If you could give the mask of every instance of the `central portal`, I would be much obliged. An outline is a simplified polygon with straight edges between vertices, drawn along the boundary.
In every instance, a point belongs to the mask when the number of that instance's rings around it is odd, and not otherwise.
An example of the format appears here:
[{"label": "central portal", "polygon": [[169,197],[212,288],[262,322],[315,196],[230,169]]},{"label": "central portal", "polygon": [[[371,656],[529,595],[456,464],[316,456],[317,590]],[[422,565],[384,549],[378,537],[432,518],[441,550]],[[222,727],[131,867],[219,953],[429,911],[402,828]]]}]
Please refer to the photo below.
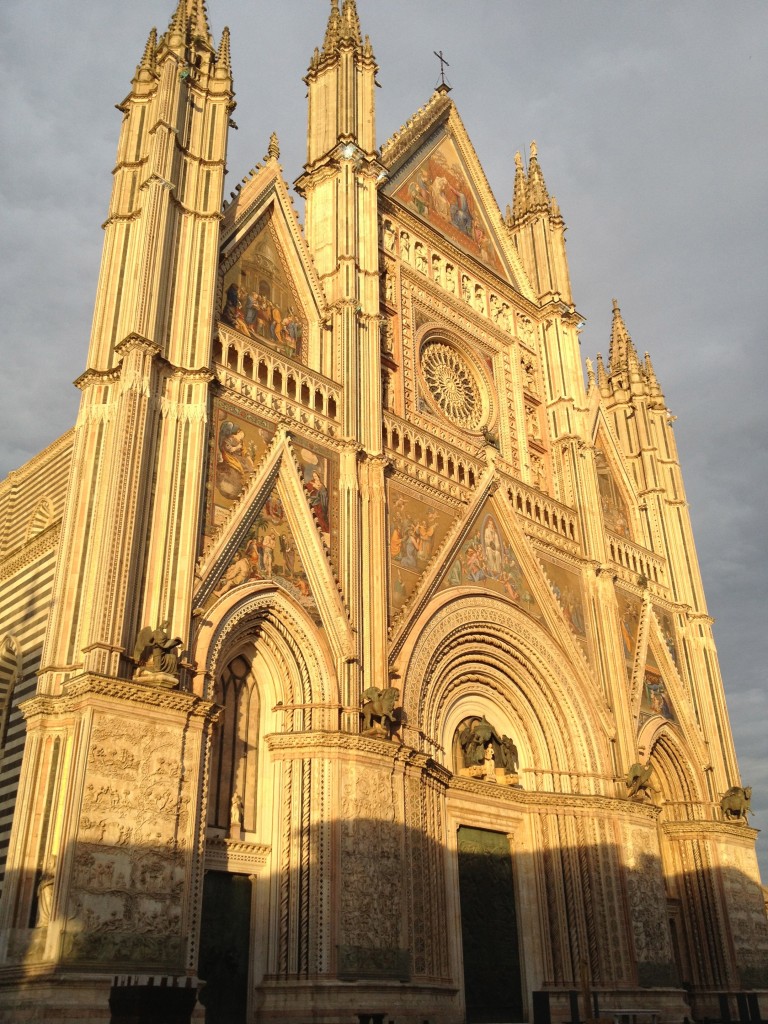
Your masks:
[{"label": "central portal", "polygon": [[508,837],[502,833],[462,826],[458,830],[458,856],[466,1012],[467,1024],[510,1024],[523,1021],[523,1006],[512,860]]}]

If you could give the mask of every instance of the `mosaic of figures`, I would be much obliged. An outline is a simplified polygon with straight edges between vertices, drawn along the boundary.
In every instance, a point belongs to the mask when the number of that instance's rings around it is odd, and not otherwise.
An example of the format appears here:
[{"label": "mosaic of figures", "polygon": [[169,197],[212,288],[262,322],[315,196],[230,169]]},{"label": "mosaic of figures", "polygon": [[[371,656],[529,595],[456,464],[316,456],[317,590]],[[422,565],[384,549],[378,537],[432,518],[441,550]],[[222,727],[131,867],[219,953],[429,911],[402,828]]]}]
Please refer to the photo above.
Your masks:
[{"label": "mosaic of figures", "polygon": [[668,720],[674,722],[676,718],[668,697],[667,688],[655,658],[649,649],[645,668],[640,708],[640,725],[649,718],[655,715],[659,715]]},{"label": "mosaic of figures", "polygon": [[270,495],[211,595],[209,604],[239,585],[250,582],[270,581],[276,583],[305,608],[316,623],[321,624],[318,610],[311,593],[309,583],[294,538],[287,521],[283,504],[275,488]]},{"label": "mosaic of figures", "polygon": [[448,138],[444,138],[405,180],[396,192],[396,198],[457,244],[496,270],[501,270],[501,264],[480,207],[454,143]]},{"label": "mosaic of figures", "polygon": [[209,535],[225,517],[228,510],[241,495],[273,436],[275,431],[275,424],[224,401],[216,400],[213,408],[210,452],[208,469],[209,497],[206,518],[206,531]]},{"label": "mosaic of figures", "polygon": [[658,621],[664,643],[675,666],[679,667],[675,630],[672,616],[666,611],[654,605],[654,611]]},{"label": "mosaic of figures", "polygon": [[617,597],[623,653],[628,675],[631,679],[637,642],[641,612],[641,601],[633,595],[617,591]]},{"label": "mosaic of figures", "polygon": [[394,614],[406,603],[431,557],[444,538],[452,520],[450,514],[396,487],[389,487],[389,545],[390,567],[390,614]]},{"label": "mosaic of figures", "polygon": [[623,537],[630,537],[628,510],[623,495],[614,478],[603,450],[597,447],[595,454],[599,490],[604,522],[607,529],[617,535]]},{"label": "mosaic of figures", "polygon": [[443,588],[466,585],[479,586],[499,594],[538,619],[542,614],[511,546],[504,534],[496,517],[491,512],[483,511],[478,519],[475,532],[464,542],[443,583]]},{"label": "mosaic of figures", "polygon": [[245,335],[265,342],[282,354],[298,359],[302,358],[302,342],[306,328],[306,321],[288,277],[276,242],[268,225],[261,231],[239,259],[224,275],[221,320]]},{"label": "mosaic of figures", "polygon": [[587,632],[580,575],[557,563],[541,558],[542,564],[564,616],[568,624],[578,639],[583,643],[587,637]]}]

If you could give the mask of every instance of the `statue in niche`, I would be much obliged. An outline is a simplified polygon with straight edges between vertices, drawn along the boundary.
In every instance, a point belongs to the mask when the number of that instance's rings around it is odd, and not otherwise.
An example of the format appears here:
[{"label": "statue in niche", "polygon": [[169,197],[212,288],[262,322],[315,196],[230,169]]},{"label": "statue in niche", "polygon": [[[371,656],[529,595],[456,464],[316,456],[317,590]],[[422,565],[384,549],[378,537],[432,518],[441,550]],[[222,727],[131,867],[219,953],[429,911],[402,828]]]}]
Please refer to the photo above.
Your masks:
[{"label": "statue in niche", "polygon": [[239,793],[234,791],[231,799],[230,810],[230,828],[236,831],[241,830],[243,823],[243,814],[244,810],[243,801]]},{"label": "statue in niche", "polygon": [[383,232],[382,232],[384,248],[389,252],[394,252],[396,238],[394,229],[391,220],[385,220],[383,226]]},{"label": "statue in niche", "polygon": [[139,633],[134,647],[133,660],[137,667],[133,678],[154,685],[158,685],[170,688],[178,685],[178,666],[179,658],[177,650],[183,641],[179,637],[171,638],[168,633],[169,620],[156,627],[144,627]]},{"label": "statue in niche", "polygon": [[725,821],[743,821],[748,824],[748,814],[752,813],[750,807],[752,791],[752,787],[731,786],[720,799],[720,805]]},{"label": "statue in niche", "polygon": [[448,292],[455,295],[456,293],[456,281],[455,270],[452,264],[448,263],[446,266],[445,277],[446,275],[446,288]]},{"label": "statue in niche", "polygon": [[417,271],[425,275],[427,274],[427,258],[425,253],[423,244],[420,242],[415,242],[415,264]]},{"label": "statue in niche", "polygon": [[399,726],[401,709],[395,707],[399,694],[399,689],[395,687],[380,688],[370,687],[362,693],[363,734],[381,736],[390,739]]},{"label": "statue in niche", "polygon": [[469,277],[465,275],[462,275],[461,284],[462,282],[462,296],[467,303],[471,304],[472,300],[472,294]]},{"label": "statue in niche", "polygon": [[37,907],[35,927],[45,927],[50,922],[53,903],[53,891],[55,876],[55,857],[41,874],[36,891]]},{"label": "statue in niche", "polygon": [[501,765],[507,774],[517,775],[519,764],[517,747],[514,742],[510,737],[503,735],[500,743]]},{"label": "statue in niche", "polygon": [[441,260],[439,255],[432,255],[432,262],[433,280],[438,285],[442,285],[442,279]]},{"label": "statue in niche", "polygon": [[409,263],[411,258],[411,248],[410,237],[408,233],[403,230],[400,235],[400,252],[402,259]]},{"label": "statue in niche", "polygon": [[653,770],[653,766],[648,762],[645,766],[636,761],[628,770],[625,782],[628,791],[627,798],[632,798],[642,793],[644,796],[651,796],[651,788],[650,780]]},{"label": "statue in niche", "polygon": [[500,736],[495,727],[483,716],[469,719],[462,724],[457,735],[463,763],[460,774],[475,778],[484,779],[502,785],[517,785],[518,759],[518,752],[513,740],[506,735]]}]

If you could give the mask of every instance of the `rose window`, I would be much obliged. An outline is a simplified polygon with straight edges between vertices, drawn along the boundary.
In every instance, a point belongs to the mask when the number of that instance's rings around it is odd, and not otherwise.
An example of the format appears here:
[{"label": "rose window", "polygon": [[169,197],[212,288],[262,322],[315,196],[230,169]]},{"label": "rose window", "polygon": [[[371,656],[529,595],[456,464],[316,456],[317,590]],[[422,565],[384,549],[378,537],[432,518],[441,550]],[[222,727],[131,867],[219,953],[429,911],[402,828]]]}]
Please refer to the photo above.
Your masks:
[{"label": "rose window", "polygon": [[467,429],[476,429],[479,425],[483,415],[481,395],[475,376],[460,354],[452,347],[442,342],[435,341],[427,344],[422,351],[421,368],[424,380],[434,402],[442,413],[453,422]]}]

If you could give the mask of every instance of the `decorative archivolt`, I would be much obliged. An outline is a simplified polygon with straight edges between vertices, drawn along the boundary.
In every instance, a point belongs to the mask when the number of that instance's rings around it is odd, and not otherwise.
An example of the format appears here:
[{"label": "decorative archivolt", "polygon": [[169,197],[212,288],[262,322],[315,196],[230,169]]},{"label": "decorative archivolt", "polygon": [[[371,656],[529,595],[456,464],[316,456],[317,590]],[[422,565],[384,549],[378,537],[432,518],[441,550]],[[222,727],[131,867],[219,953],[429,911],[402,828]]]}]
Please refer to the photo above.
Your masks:
[{"label": "decorative archivolt", "polygon": [[478,700],[504,712],[511,727],[520,726],[537,767],[551,775],[602,774],[609,764],[608,739],[598,695],[588,689],[586,680],[565,661],[562,651],[525,614],[503,601],[486,594],[456,598],[436,609],[419,632],[411,652],[403,657],[403,704],[411,729],[420,731],[417,742],[447,751],[453,739],[449,733],[462,716],[461,706],[467,701],[465,714],[473,713]]},{"label": "decorative archivolt", "polygon": [[691,805],[707,799],[704,772],[708,767],[706,756],[702,757],[702,751],[693,751],[674,727],[664,719],[655,716],[645,726],[638,739],[640,749],[649,752],[648,760],[655,766],[651,783],[661,790],[663,800],[671,805],[678,804]]},{"label": "decorative archivolt", "polygon": [[322,634],[303,610],[296,606],[291,597],[274,585],[263,584],[248,588],[238,588],[224,595],[208,610],[196,642],[198,672],[194,684],[195,693],[211,698],[215,678],[225,665],[240,652],[251,647],[263,654],[271,668],[265,681],[265,700],[284,705],[288,714],[285,728],[302,729],[325,727],[338,720],[339,695],[331,652]]}]

